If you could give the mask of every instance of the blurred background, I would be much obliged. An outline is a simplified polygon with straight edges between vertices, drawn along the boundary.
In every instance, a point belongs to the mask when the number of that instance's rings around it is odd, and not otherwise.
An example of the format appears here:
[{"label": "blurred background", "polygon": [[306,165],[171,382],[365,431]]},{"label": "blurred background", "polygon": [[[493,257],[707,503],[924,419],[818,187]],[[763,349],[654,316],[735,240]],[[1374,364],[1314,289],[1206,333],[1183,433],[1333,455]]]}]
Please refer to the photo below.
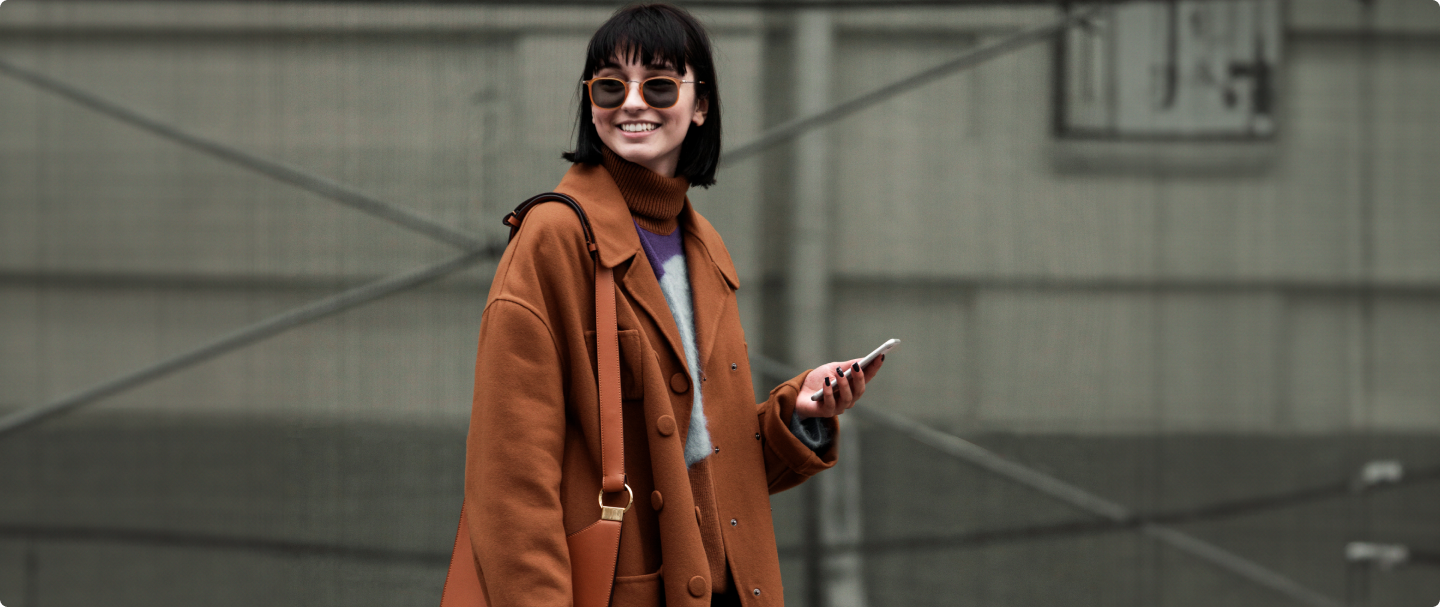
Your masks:
[{"label": "blurred background", "polygon": [[[716,48],[728,152],[717,186],[690,195],[725,238],[743,283],[739,293],[759,395],[796,368],[862,355],[888,337],[904,340],[847,424],[844,465],[772,500],[788,603],[808,607],[932,605],[1430,605],[1440,593],[1440,196],[1440,8],[1429,0],[1190,0],[1103,5],[954,0],[702,1],[683,3],[709,26]],[[11,0],[0,7],[0,601],[7,605],[438,605],[460,503],[475,341],[504,214],[529,195],[551,189],[566,169],[585,42],[618,4],[598,2],[184,2]]]}]

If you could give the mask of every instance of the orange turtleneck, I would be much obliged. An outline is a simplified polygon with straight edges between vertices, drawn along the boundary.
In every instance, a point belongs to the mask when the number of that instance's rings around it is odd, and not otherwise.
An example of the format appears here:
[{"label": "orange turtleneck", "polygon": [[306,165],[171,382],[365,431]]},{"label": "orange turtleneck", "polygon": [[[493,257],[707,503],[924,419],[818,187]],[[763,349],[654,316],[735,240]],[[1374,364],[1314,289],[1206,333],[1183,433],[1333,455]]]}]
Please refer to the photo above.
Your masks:
[{"label": "orange turtleneck", "polygon": [[678,227],[678,216],[683,209],[689,182],[687,177],[664,177],[647,168],[624,159],[608,148],[604,148],[602,164],[615,181],[632,215],[641,227],[653,233],[667,236]]}]

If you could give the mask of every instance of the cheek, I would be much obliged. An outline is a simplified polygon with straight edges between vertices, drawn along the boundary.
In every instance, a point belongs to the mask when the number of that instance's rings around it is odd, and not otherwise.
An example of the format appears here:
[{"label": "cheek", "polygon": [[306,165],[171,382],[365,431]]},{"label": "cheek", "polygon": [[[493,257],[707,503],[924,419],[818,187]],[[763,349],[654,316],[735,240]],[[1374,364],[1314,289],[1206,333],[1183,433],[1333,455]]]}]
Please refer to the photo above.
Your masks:
[{"label": "cheek", "polygon": [[607,123],[608,112],[596,109],[592,105],[592,124],[598,129],[603,128],[603,125]]},{"label": "cheek", "polygon": [[679,104],[674,108],[667,109],[664,113],[665,115],[665,125],[669,131],[682,138],[693,125],[691,120],[693,112],[681,109]]}]

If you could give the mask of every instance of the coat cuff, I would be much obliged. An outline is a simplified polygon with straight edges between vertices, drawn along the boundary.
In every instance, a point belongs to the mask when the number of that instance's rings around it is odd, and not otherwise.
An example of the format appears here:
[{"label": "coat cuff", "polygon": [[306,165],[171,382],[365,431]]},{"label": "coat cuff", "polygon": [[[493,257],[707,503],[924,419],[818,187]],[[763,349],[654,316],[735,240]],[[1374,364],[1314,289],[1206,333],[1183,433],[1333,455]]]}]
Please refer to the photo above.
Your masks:
[{"label": "coat cuff", "polygon": [[839,428],[834,418],[812,418],[827,441],[817,449],[805,444],[792,428],[795,412],[796,401],[802,383],[811,370],[808,370],[772,389],[765,408],[772,414],[764,416],[765,447],[789,468],[798,474],[811,476],[834,465],[838,458]]}]

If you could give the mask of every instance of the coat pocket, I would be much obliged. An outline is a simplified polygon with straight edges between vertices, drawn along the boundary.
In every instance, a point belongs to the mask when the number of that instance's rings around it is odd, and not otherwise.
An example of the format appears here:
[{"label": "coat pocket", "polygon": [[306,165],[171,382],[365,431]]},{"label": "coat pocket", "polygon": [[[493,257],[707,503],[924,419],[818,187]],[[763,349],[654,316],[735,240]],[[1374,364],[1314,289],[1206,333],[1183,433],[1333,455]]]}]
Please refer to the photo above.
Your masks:
[{"label": "coat pocket", "polygon": [[[632,329],[617,331],[617,338],[620,354],[622,399],[639,399],[644,397],[643,378],[643,360],[642,341],[639,330]],[[594,331],[585,331],[586,343],[591,362],[596,360],[596,335]]]},{"label": "coat pocket", "polygon": [[664,604],[664,591],[661,570],[653,573],[633,576],[616,576],[612,594],[611,607],[658,607]]}]

